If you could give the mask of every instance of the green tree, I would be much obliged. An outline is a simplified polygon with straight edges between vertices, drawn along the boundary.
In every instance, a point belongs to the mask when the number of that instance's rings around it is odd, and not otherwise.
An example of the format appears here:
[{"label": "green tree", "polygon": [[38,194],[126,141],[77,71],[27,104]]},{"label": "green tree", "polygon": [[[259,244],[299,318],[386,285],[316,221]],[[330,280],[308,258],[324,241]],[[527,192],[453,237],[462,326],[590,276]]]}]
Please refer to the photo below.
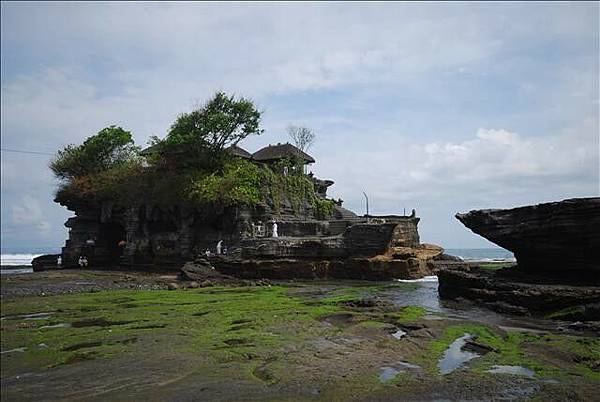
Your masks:
[{"label": "green tree", "polygon": [[256,109],[252,101],[244,98],[236,100],[234,96],[229,96],[222,92],[217,92],[211,99],[202,106],[188,113],[181,114],[172,126],[165,141],[169,144],[182,144],[199,146],[213,152],[219,152],[229,145],[235,145],[249,135],[259,135],[264,131],[260,128],[261,112]]},{"label": "green tree", "polygon": [[127,163],[136,159],[139,149],[134,144],[131,134],[132,133],[114,125],[100,130],[97,134],[88,138],[80,145],[71,144],[58,151],[55,157],[50,163],[50,167],[57,178],[70,180],[79,177],[100,173],[120,164]]}]

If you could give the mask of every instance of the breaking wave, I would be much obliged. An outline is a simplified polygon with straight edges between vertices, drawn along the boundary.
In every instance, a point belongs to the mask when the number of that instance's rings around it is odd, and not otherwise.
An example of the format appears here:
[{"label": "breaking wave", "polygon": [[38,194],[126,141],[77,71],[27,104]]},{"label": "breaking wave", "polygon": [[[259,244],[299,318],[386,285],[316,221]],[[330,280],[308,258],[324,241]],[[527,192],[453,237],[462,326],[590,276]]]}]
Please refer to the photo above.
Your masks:
[{"label": "breaking wave", "polygon": [[407,283],[420,282],[438,282],[438,277],[436,276],[425,276],[425,277],[417,279],[413,279],[409,280],[405,279],[395,279],[395,281]]},{"label": "breaking wave", "polygon": [[31,265],[31,260],[43,254],[0,254],[0,265],[5,266],[26,266]]}]

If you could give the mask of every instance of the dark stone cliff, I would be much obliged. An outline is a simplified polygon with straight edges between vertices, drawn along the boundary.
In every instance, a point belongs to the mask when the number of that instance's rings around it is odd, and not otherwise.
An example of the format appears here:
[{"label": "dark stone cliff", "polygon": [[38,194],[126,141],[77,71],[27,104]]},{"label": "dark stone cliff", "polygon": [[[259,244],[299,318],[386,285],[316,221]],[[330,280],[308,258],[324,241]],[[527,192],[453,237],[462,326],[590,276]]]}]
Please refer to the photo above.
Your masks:
[{"label": "dark stone cliff", "polygon": [[462,223],[476,233],[514,253],[520,268],[531,271],[596,271],[600,273],[600,262],[597,257],[600,246],[600,198],[577,198],[562,201],[508,209],[477,210],[455,215]]},{"label": "dark stone cliff", "polygon": [[[418,216],[359,217],[336,204],[333,213],[328,219],[317,219],[306,204],[302,213],[294,213],[290,207],[276,213],[267,205],[252,207],[234,207],[217,210],[206,208],[192,208],[180,205],[150,205],[124,206],[106,202],[99,204],[58,200],[76,214],[64,224],[69,228],[69,237],[62,252],[63,266],[76,266],[81,255],[87,256],[90,266],[103,267],[121,265],[154,268],[179,268],[183,262],[191,260],[208,249],[214,253],[219,240],[228,250],[228,254],[237,260],[272,260],[294,259],[320,261],[344,260],[356,257],[370,258],[385,253],[392,247],[419,247]],[[279,237],[272,237],[272,220],[277,221]],[[419,266],[421,275],[425,272],[424,263]]]},{"label": "dark stone cliff", "polygon": [[474,232],[513,252],[518,264],[496,270],[485,269],[474,264],[457,264],[453,267],[442,268],[438,273],[440,297],[454,299],[463,298],[472,300],[495,310],[516,314],[534,314],[565,320],[595,321],[600,320],[600,263],[597,255],[600,248],[600,198],[580,198],[502,210],[479,210],[455,216]]}]

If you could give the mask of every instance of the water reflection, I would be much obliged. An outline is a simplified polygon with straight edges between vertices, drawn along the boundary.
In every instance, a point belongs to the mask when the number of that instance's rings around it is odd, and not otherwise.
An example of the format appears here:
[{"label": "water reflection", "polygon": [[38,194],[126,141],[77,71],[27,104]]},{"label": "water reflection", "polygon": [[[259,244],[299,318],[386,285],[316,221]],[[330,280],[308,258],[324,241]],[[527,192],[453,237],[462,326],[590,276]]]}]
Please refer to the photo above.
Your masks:
[{"label": "water reflection", "polygon": [[466,342],[474,337],[470,334],[466,333],[461,337],[452,342],[438,363],[439,372],[444,375],[452,372],[463,365],[467,362],[481,355],[467,350],[462,349]]}]

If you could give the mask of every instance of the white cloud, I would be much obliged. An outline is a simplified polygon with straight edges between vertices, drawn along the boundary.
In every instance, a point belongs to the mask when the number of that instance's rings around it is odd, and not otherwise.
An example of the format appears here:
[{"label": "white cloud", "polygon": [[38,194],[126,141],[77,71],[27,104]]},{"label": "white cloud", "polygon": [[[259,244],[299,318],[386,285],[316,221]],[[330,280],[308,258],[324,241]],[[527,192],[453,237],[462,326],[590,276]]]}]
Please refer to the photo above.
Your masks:
[{"label": "white cloud", "polygon": [[33,227],[42,232],[48,232],[50,229],[50,223],[44,218],[43,211],[41,204],[37,199],[29,195],[25,195],[21,199],[19,204],[13,204],[11,207],[11,216],[12,224]]},{"label": "white cloud", "polygon": [[[480,129],[469,139],[459,142],[408,143],[404,140],[385,146],[370,146],[360,151],[322,158],[319,162],[319,171],[323,176],[338,179],[332,190],[333,196],[345,198],[347,206],[357,211],[363,211],[362,191],[366,190],[371,199],[371,209],[376,213],[399,213],[402,207],[424,209],[432,215],[443,215],[450,220],[454,213],[470,209],[508,207],[585,196],[596,196],[600,193],[599,168],[598,119],[585,119],[576,129],[550,136],[536,137],[526,136],[503,129]],[[426,239],[441,241],[438,233],[443,225],[424,215],[422,231]],[[463,229],[456,226],[457,235]]]}]

